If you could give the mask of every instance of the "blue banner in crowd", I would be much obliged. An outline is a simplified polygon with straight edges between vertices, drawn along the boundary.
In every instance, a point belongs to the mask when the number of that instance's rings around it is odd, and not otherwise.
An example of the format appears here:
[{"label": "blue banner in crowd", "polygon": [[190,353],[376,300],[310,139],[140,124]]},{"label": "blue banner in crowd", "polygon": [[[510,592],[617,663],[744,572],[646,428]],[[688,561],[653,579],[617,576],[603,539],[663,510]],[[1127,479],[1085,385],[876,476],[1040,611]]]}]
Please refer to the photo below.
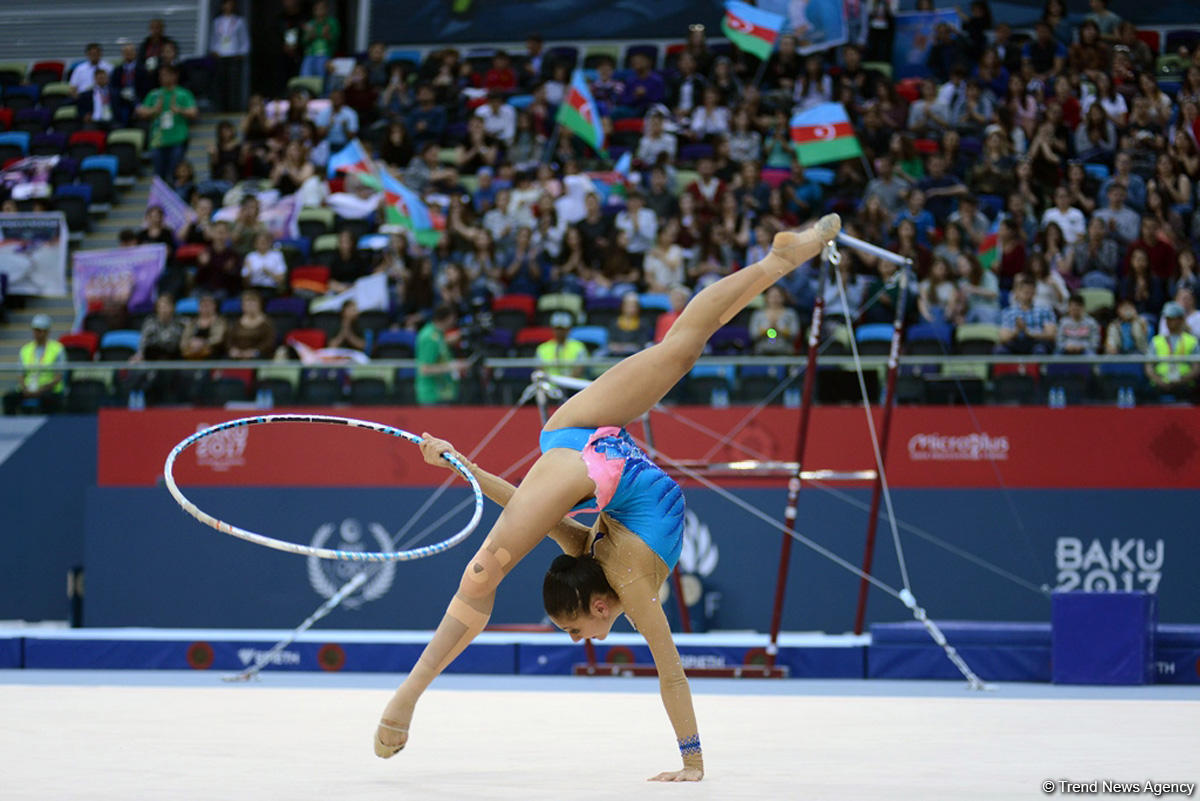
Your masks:
[{"label": "blue banner in crowd", "polygon": [[934,39],[935,28],[942,22],[958,28],[958,13],[952,9],[929,12],[900,13],[895,15],[895,29],[893,51],[893,74],[896,79],[908,77],[923,77],[930,74],[925,62]]},{"label": "blue banner in crowd", "polygon": [[795,36],[799,43],[798,51],[803,54],[822,51],[848,42],[848,26],[845,0],[760,0],[758,7],[783,15],[787,18],[782,34]]}]

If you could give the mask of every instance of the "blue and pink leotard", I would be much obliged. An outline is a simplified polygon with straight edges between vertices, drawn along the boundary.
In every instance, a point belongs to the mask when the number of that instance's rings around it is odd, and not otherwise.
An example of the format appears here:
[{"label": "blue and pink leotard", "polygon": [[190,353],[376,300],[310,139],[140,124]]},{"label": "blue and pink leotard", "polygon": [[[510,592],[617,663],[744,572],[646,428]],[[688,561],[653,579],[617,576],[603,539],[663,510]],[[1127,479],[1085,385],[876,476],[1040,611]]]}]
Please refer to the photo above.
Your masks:
[{"label": "blue and pink leotard", "polygon": [[609,426],[596,428],[567,428],[541,431],[539,443],[542,453],[554,448],[567,448],[579,452],[596,487],[595,498],[582,501],[569,513],[604,512],[635,534],[663,560],[669,570],[674,568],[681,551],[685,507],[682,492],[677,483],[643,452],[623,428]]}]

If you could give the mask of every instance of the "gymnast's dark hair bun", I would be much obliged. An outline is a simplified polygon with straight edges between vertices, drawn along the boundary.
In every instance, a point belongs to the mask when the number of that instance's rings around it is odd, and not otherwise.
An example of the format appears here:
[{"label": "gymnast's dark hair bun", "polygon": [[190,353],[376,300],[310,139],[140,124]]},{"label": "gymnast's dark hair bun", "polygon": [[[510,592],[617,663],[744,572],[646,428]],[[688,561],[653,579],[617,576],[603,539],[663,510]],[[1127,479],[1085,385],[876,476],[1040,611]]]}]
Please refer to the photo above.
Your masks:
[{"label": "gymnast's dark hair bun", "polygon": [[553,617],[569,619],[585,613],[594,594],[615,595],[598,561],[589,555],[573,556],[564,554],[555,558],[546,573],[543,585],[543,601],[546,612]]}]

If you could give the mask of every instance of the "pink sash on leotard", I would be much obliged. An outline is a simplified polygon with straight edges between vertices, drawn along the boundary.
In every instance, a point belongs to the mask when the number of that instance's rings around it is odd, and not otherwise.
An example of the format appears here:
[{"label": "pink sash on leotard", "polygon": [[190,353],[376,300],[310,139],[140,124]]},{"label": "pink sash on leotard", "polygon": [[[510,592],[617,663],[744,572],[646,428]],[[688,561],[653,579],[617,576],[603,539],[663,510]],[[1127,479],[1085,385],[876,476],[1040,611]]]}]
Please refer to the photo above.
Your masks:
[{"label": "pink sash on leotard", "polygon": [[600,511],[604,509],[612,499],[617,489],[625,467],[625,458],[617,456],[609,457],[596,451],[593,444],[600,439],[611,436],[620,436],[621,428],[609,426],[596,429],[581,452],[581,456],[585,463],[589,477],[593,480],[596,486],[595,494],[596,504],[595,508],[574,510],[571,514]]}]

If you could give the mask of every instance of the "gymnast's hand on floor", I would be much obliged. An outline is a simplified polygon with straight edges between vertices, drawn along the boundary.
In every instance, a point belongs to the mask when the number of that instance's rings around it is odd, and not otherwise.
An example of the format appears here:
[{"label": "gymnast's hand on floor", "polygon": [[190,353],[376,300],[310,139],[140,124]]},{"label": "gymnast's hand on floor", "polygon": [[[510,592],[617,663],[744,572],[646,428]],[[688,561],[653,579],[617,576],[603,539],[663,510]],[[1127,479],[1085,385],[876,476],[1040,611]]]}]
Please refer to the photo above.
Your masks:
[{"label": "gymnast's hand on floor", "polygon": [[703,769],[695,767],[686,767],[680,770],[663,772],[647,780],[650,781],[675,782],[694,781],[700,781],[703,777]]},{"label": "gymnast's hand on floor", "polygon": [[466,465],[468,460],[459,454],[449,442],[435,437],[427,433],[423,433],[420,448],[425,461],[429,464],[450,469],[454,468],[449,462],[442,458],[442,454],[449,453],[457,457]]}]

